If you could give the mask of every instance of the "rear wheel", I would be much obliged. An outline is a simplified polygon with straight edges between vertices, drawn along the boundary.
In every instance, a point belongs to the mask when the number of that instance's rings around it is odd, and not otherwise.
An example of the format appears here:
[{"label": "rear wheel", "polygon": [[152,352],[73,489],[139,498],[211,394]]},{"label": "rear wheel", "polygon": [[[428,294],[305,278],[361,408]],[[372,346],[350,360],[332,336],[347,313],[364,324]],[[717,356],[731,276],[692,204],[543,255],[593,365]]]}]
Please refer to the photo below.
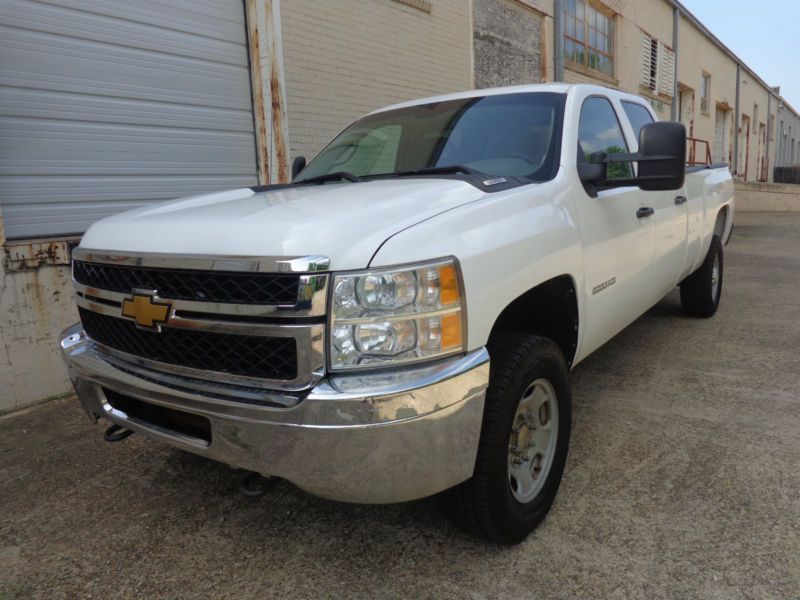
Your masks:
[{"label": "rear wheel", "polygon": [[723,277],[723,252],[720,238],[715,235],[712,239],[709,251],[702,265],[680,284],[681,305],[685,313],[691,316],[706,318],[713,316],[717,311],[721,297]]},{"label": "rear wheel", "polygon": [[549,339],[525,334],[504,333],[494,336],[489,346],[491,361],[490,383],[487,392],[481,436],[473,478],[441,494],[440,503],[450,518],[458,524],[493,541],[504,544],[513,544],[522,541],[545,517],[555,498],[564,469],[568,449],[571,423],[571,398],[567,365],[558,346]]}]

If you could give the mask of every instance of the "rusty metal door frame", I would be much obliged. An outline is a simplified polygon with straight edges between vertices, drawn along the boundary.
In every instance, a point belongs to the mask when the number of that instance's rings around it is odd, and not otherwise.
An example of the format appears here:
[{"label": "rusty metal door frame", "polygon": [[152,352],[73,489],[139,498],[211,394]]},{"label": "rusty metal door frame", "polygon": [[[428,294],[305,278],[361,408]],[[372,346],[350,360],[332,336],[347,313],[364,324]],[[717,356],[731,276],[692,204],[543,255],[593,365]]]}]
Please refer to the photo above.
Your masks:
[{"label": "rusty metal door frame", "polygon": [[244,0],[247,25],[248,47],[250,62],[252,95],[257,147],[258,175],[260,184],[277,183],[287,183],[290,179],[288,122],[283,51],[280,10],[280,0]]}]

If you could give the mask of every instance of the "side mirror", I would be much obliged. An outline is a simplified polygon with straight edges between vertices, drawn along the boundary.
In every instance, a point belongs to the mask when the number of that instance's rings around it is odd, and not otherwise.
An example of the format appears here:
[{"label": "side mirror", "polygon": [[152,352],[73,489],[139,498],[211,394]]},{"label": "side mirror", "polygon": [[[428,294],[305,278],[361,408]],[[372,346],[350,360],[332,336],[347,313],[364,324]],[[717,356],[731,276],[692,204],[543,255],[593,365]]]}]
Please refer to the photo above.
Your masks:
[{"label": "side mirror", "polygon": [[[612,153],[596,152],[589,156],[587,162],[578,162],[578,175],[590,193],[595,194],[597,190],[626,186],[637,186],[646,191],[678,190],[684,185],[686,162],[686,132],[684,124],[673,122],[658,122],[645,125],[640,131],[639,142],[639,153]],[[633,178],[608,178],[608,165],[615,163],[628,163],[638,161],[638,175]]]},{"label": "side mirror", "polygon": [[293,160],[291,170],[291,177],[293,181],[299,173],[305,168],[306,164],[306,158],[303,156],[298,156]]},{"label": "side mirror", "polygon": [[639,137],[639,153],[643,157],[639,159],[637,180],[640,188],[647,191],[679,190],[684,184],[686,169],[686,129],[682,123],[672,122],[659,122],[648,124],[642,127]]}]

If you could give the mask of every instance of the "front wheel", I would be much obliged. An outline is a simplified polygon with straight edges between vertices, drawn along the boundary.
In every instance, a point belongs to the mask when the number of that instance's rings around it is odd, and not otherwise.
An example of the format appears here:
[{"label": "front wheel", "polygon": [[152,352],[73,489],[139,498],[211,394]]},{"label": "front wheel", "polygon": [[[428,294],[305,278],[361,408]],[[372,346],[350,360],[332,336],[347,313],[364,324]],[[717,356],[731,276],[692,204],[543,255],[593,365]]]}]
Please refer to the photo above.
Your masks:
[{"label": "front wheel", "polygon": [[680,284],[680,294],[682,309],[687,315],[705,318],[713,316],[717,311],[721,297],[723,277],[723,252],[721,240],[714,234],[709,251],[702,265]]},{"label": "front wheel", "polygon": [[549,339],[528,334],[500,333],[490,343],[491,371],[485,404],[483,424],[474,474],[469,480],[443,493],[440,502],[445,511],[456,523],[497,543],[514,544],[523,540],[545,517],[555,498],[563,472],[568,450],[571,425],[571,398],[568,369],[560,348]]}]

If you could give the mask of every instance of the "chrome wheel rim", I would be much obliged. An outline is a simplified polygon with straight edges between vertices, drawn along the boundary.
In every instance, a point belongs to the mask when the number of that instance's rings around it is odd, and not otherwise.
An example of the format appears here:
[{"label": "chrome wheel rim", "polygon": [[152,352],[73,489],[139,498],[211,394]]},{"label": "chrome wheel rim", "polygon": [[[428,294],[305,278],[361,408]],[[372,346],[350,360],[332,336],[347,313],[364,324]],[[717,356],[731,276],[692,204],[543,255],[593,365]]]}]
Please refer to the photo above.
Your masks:
[{"label": "chrome wheel rim", "polygon": [[556,393],[551,383],[545,379],[537,379],[527,387],[520,400],[512,423],[508,451],[508,481],[513,496],[519,503],[527,503],[534,499],[542,489],[551,469],[555,453],[558,434],[558,407]]},{"label": "chrome wheel rim", "polygon": [[718,295],[720,283],[719,254],[715,254],[714,261],[712,266],[711,281],[711,285],[712,301],[716,301]]}]

